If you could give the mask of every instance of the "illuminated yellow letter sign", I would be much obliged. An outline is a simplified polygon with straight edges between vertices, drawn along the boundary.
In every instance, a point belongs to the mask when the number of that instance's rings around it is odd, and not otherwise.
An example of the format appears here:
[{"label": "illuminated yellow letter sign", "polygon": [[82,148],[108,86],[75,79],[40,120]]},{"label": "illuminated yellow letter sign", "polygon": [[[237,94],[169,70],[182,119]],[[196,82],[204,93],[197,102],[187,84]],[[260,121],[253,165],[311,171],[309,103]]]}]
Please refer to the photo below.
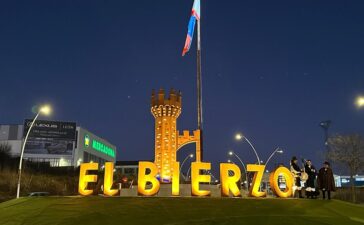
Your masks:
[{"label": "illuminated yellow letter sign", "polygon": [[[293,189],[293,181],[294,179],[291,172],[287,168],[283,167],[279,167],[273,171],[270,175],[270,185],[272,189],[273,193],[279,197],[283,198],[287,198],[291,196],[292,196],[293,192],[292,187]],[[278,180],[280,179],[280,175],[283,179],[284,178],[286,186],[284,191],[283,191],[280,189]]]},{"label": "illuminated yellow letter sign", "polygon": [[179,188],[180,178],[179,166],[179,162],[175,162],[174,168],[172,176],[172,195],[175,196],[179,196],[180,192]]},{"label": "illuminated yellow letter sign", "polygon": [[[144,196],[152,196],[158,194],[160,187],[160,183],[157,178],[158,168],[153,162],[139,162],[138,183],[138,194]],[[241,197],[241,192],[238,183],[241,178],[241,171],[237,165],[228,163],[220,163],[221,194],[222,197],[229,197],[231,192],[234,197]],[[271,173],[269,178],[270,182],[270,187],[275,195],[282,198],[287,198],[292,196],[294,179],[289,169],[282,167],[278,167]],[[191,166],[191,190],[192,196],[210,196],[212,191],[206,190],[200,190],[200,183],[210,183],[211,175],[205,174],[201,174],[201,171],[207,171],[211,169],[211,163],[193,162]],[[79,188],[79,193],[84,196],[93,195],[93,190],[87,189],[89,183],[93,183],[97,182],[98,176],[87,173],[90,171],[98,171],[98,163],[84,163],[80,165]],[[248,194],[253,197],[265,197],[266,193],[261,191],[260,188],[261,181],[265,170],[265,165],[247,164],[247,172],[255,172],[251,187]],[[113,176],[114,164],[111,162],[105,162],[104,182],[103,191],[105,196],[114,196],[120,191],[116,189],[112,189],[113,183]],[[180,196],[179,171],[179,162],[176,162],[172,171],[172,196]],[[281,190],[279,186],[280,182],[285,183],[285,189]],[[228,174],[233,171],[233,175]]]},{"label": "illuminated yellow letter sign", "polygon": [[111,162],[106,162],[105,164],[104,181],[104,194],[108,196],[112,196],[116,195],[119,191],[120,190],[114,189],[112,189],[113,181],[114,168],[114,164]]},{"label": "illuminated yellow letter sign", "polygon": [[195,196],[210,196],[211,192],[207,190],[200,190],[200,183],[206,182],[204,183],[210,183],[211,179],[211,176],[209,175],[200,175],[200,171],[203,170],[205,170],[206,171],[211,169],[211,163],[193,162],[191,166],[191,181],[192,195]]},{"label": "illuminated yellow letter sign", "polygon": [[264,172],[265,166],[266,165],[262,165],[248,164],[247,167],[247,171],[250,172],[255,172],[254,177],[252,183],[253,184],[250,190],[249,191],[250,196],[257,197],[265,197],[266,193],[264,192],[259,191],[259,189]]},{"label": "illuminated yellow letter sign", "polygon": [[[241,193],[239,188],[237,184],[238,180],[239,182],[241,177],[241,172],[238,166],[234,164],[228,163],[221,163],[220,166],[220,170],[221,190],[221,195],[224,197],[229,197],[230,192],[230,190],[234,197],[240,197]],[[231,171],[235,174],[232,176],[230,176],[229,173]]]},{"label": "illuminated yellow letter sign", "polygon": [[96,170],[97,172],[98,168],[98,163],[82,163],[80,167],[79,186],[79,193],[82,195],[87,196],[92,194],[93,192],[93,190],[89,190],[87,189],[88,183],[95,182],[97,182],[97,175],[89,175],[88,176],[87,171]]},{"label": "illuminated yellow letter sign", "polygon": [[[138,193],[139,195],[148,196],[152,196],[158,193],[160,188],[160,184],[156,177],[158,172],[158,170],[155,164],[150,162],[139,162],[138,183]],[[147,190],[147,185],[148,183],[152,185],[152,187],[148,189]],[[147,170],[147,169],[150,170],[150,174],[146,174]]]}]

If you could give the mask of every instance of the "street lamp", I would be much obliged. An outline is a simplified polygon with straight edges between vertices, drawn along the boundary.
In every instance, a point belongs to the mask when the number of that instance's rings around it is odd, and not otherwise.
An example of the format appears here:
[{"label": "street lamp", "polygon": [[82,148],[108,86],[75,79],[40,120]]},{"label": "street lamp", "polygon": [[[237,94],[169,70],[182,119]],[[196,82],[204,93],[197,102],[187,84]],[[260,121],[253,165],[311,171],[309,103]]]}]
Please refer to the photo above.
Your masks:
[{"label": "street lamp", "polygon": [[[207,174],[211,176],[212,179],[213,178],[216,182],[217,179],[216,178],[211,171],[208,171]],[[210,180],[209,184],[211,184],[211,178]]]},{"label": "street lamp", "polygon": [[191,170],[191,166],[190,166],[186,174],[185,180],[186,182],[188,178],[190,178],[189,174]]},{"label": "street lamp", "polygon": [[[239,161],[242,165],[244,169],[245,173],[247,173],[246,167],[244,163],[238,155],[232,151],[230,151],[227,153],[231,156],[235,156]],[[228,161],[229,162],[231,162],[230,158]]]},{"label": "street lamp", "polygon": [[364,96],[358,96],[355,103],[356,104],[358,108],[363,108],[364,106]]},{"label": "street lamp", "polygon": [[183,161],[180,167],[180,174],[184,175],[182,173],[182,169],[184,164],[187,160],[191,158],[191,160],[194,156],[194,154],[189,154]]},{"label": "street lamp", "polygon": [[324,131],[325,145],[327,151],[329,151],[328,139],[329,133],[328,135],[328,131],[331,125],[332,121],[331,120],[327,120],[325,121],[321,121],[319,125]]},{"label": "street lamp", "polygon": [[186,157],[183,161],[180,167],[180,171],[181,170],[185,162],[190,158],[192,159],[194,156],[194,154],[190,154],[187,156]]},{"label": "street lamp", "polygon": [[22,168],[22,164],[23,156],[27,140],[35,122],[38,118],[40,114],[47,115],[48,115],[51,113],[52,109],[50,105],[44,105],[39,108],[38,112],[31,123],[26,135],[24,141],[21,151],[19,165],[18,174],[17,193],[16,198],[19,198],[20,192],[21,176]]},{"label": "street lamp", "polygon": [[235,136],[235,139],[238,141],[244,140],[245,139],[250,146],[254,152],[257,158],[257,161],[260,166],[261,162],[261,161],[255,148],[252,144],[247,137],[239,133],[238,132]]},{"label": "street lamp", "polygon": [[276,153],[283,154],[284,152],[281,148],[277,147],[272,153],[269,157],[265,164],[266,168],[267,166],[268,163],[271,159]]},{"label": "street lamp", "polygon": [[[245,180],[248,181],[248,175],[246,167],[244,163],[238,155],[232,151],[230,151],[227,153],[231,156],[235,156],[239,161],[242,165],[245,173]],[[230,158],[228,161],[229,162],[231,162]],[[249,185],[249,182],[246,183]]]}]

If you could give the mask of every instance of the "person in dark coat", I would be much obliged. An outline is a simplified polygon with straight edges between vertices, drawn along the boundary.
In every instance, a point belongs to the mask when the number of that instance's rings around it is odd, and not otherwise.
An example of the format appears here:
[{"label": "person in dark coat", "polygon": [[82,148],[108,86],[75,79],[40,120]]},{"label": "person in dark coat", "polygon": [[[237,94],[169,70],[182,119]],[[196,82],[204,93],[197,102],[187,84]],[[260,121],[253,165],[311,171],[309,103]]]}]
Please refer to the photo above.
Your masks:
[{"label": "person in dark coat", "polygon": [[306,182],[306,197],[308,198],[312,198],[312,199],[316,197],[315,181],[316,181],[317,172],[315,168],[312,164],[311,160],[306,160],[305,165],[305,171],[308,175],[308,178]]},{"label": "person in dark coat", "polygon": [[299,195],[299,198],[303,198],[302,195],[301,178],[301,172],[302,172],[298,164],[298,160],[296,156],[292,157],[290,164],[290,170],[292,174],[294,177],[295,182],[294,185],[294,190],[297,190]]},{"label": "person in dark coat", "polygon": [[332,168],[331,170],[330,165],[328,162],[324,162],[324,167],[319,170],[318,179],[318,184],[320,189],[322,190],[323,198],[324,200],[326,197],[326,191],[327,193],[329,201],[331,198],[331,191],[335,191],[335,185],[333,173]]}]

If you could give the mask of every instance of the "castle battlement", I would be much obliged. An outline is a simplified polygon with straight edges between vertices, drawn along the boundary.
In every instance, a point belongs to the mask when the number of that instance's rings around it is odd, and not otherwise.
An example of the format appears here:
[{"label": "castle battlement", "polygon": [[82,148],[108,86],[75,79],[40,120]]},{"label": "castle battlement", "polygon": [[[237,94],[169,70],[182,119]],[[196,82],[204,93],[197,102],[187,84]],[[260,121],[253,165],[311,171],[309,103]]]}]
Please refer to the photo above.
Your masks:
[{"label": "castle battlement", "polygon": [[192,138],[196,136],[199,136],[199,132],[201,131],[197,130],[192,131],[188,130],[183,130],[182,132],[178,130],[177,133],[179,134],[177,135],[186,139],[188,139]]},{"label": "castle battlement", "polygon": [[173,89],[172,88],[168,97],[167,97],[163,89],[161,89],[157,92],[159,93],[157,95],[154,90],[152,91],[151,102],[151,107],[160,106],[172,106],[181,108],[182,102],[182,95],[180,91],[177,92]]},{"label": "castle battlement", "polygon": [[182,100],[182,96],[181,91],[177,92],[173,89],[172,88],[168,97],[167,97],[163,89],[160,89],[157,95],[154,90],[152,91],[151,102],[151,112],[155,118],[165,116],[169,116],[177,118],[181,113]]}]

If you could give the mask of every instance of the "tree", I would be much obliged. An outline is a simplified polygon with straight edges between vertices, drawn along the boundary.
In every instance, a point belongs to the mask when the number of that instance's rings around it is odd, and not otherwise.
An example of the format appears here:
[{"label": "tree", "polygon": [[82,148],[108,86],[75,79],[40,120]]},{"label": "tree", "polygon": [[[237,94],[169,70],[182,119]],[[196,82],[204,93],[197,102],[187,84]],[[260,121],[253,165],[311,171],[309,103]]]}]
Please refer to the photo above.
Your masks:
[{"label": "tree", "polygon": [[3,170],[5,166],[9,161],[11,158],[11,146],[9,144],[5,143],[0,143],[0,165],[1,171]]},{"label": "tree", "polygon": [[354,181],[354,176],[363,169],[364,163],[364,137],[357,134],[351,135],[336,135],[329,138],[328,142],[330,147],[327,156],[331,161],[336,162],[343,165],[348,169],[350,173],[351,187],[352,201],[356,202],[355,186]]}]

